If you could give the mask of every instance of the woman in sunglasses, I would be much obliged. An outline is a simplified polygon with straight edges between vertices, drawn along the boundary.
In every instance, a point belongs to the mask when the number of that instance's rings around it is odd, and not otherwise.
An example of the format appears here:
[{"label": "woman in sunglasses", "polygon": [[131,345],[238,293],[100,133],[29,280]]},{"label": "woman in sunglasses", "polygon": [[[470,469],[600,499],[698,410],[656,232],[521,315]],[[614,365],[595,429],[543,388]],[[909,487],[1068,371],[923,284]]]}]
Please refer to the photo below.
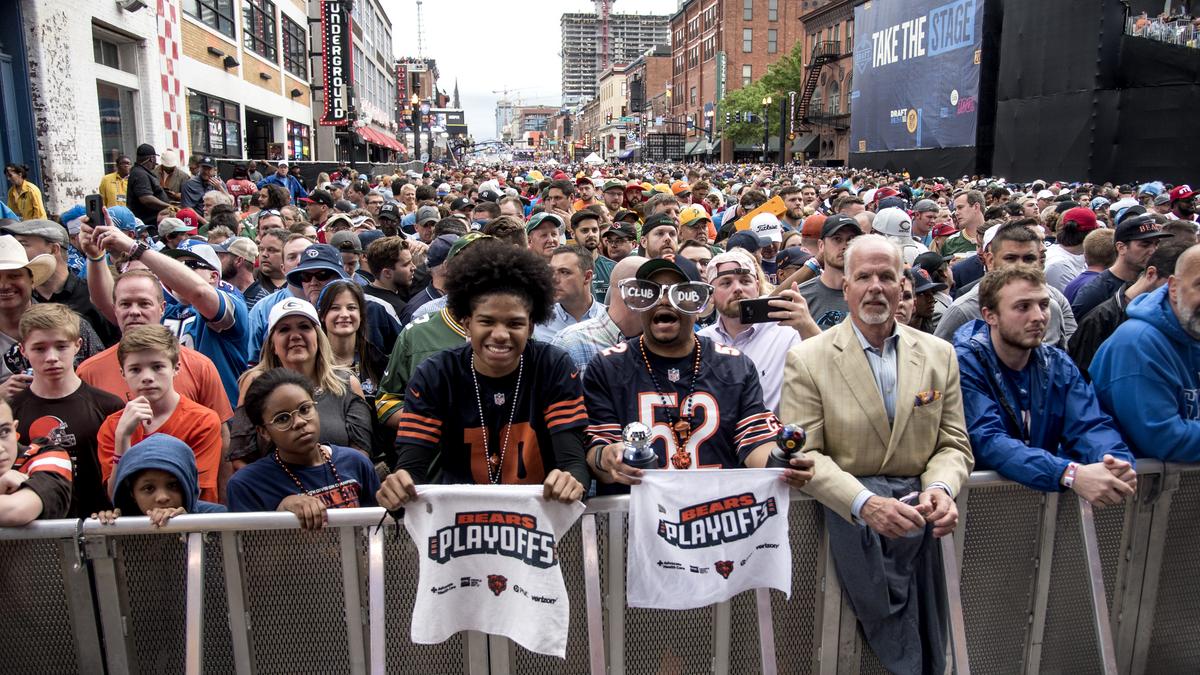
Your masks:
[{"label": "woman in sunglasses", "polygon": [[323,423],[317,390],[306,376],[286,368],[276,368],[264,372],[245,390],[243,406],[255,432],[271,450],[267,455],[235,473],[226,488],[230,511],[289,511],[295,514],[304,529],[319,529],[326,521],[326,509],[376,506],[375,493],[379,486],[378,478],[369,460],[357,450],[321,440],[323,427],[331,425],[327,417]]},{"label": "woman in sunglasses", "polygon": [[536,253],[488,238],[478,240],[455,256],[454,272],[447,281],[448,311],[459,319],[469,342],[437,353],[420,364],[405,388],[404,408],[399,415],[396,471],[385,480],[378,499],[385,508],[394,509],[416,497],[415,483],[543,484],[545,498],[567,502],[580,500],[589,477],[583,455],[583,431],[588,419],[579,384],[579,374],[566,353],[555,346],[530,340],[534,326],[547,320],[555,290],[549,267]]},{"label": "woman in sunglasses", "polygon": [[332,348],[321,326],[316,309],[310,302],[297,298],[289,298],[272,307],[259,362],[239,379],[239,396],[231,433],[230,457],[236,469],[269,453],[270,448],[261,434],[256,434],[245,403],[250,387],[267,372],[282,367],[300,374],[313,388],[318,411],[325,423],[318,434],[321,442],[354,448],[366,455],[370,452],[373,414],[366,402],[359,380],[348,370],[334,365]]}]

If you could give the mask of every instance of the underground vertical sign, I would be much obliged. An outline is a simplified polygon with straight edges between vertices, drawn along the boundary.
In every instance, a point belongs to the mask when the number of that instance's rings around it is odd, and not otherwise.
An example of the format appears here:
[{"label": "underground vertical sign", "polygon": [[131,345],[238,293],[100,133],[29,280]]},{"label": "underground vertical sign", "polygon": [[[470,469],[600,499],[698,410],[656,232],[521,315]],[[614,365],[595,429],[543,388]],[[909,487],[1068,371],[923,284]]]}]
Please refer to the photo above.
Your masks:
[{"label": "underground vertical sign", "polygon": [[324,95],[324,106],[320,124],[327,126],[342,126],[350,123],[350,87],[352,79],[351,43],[352,37],[350,3],[344,0],[324,0],[321,4],[321,21]]}]

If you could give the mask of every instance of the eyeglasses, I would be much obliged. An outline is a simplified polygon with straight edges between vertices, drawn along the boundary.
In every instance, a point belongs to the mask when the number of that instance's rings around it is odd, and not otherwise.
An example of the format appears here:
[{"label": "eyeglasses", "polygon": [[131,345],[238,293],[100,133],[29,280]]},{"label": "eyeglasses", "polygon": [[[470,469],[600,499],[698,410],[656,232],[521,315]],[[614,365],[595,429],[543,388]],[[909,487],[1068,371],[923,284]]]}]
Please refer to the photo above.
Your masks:
[{"label": "eyeglasses", "polygon": [[269,425],[273,428],[279,431],[286,431],[291,429],[294,425],[297,416],[306,420],[312,420],[315,416],[315,403],[311,401],[306,401],[295,410],[288,412],[282,412],[278,413],[269,421]]},{"label": "eyeglasses", "polygon": [[701,314],[706,310],[713,293],[713,286],[699,282],[686,282],[669,285],[661,285],[647,280],[635,279],[627,279],[619,283],[622,298],[628,308],[638,312],[648,311],[657,305],[665,294],[671,306],[683,313],[691,315]]},{"label": "eyeglasses", "polygon": [[326,270],[319,270],[321,271],[307,272],[300,273],[300,278],[303,283],[308,283],[313,281],[326,282],[336,278],[335,274]]}]

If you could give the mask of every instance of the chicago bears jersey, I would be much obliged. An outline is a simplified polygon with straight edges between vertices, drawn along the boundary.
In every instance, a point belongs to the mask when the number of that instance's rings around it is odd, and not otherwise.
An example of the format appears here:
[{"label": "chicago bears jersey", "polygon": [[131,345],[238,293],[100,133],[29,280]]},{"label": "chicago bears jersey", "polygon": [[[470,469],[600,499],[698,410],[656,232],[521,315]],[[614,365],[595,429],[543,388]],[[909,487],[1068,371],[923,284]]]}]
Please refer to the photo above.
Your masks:
[{"label": "chicago bears jersey", "polygon": [[[754,448],[774,438],[778,428],[776,417],[765,407],[756,368],[750,358],[739,351],[716,343],[705,337],[699,337],[701,353],[700,366],[693,394],[689,397],[694,359],[691,353],[679,359],[668,359],[646,351],[661,391],[657,391],[643,358],[637,337],[605,350],[592,360],[583,377],[584,398],[587,403],[589,448],[621,441],[622,428],[636,420],[651,429],[652,446],[658,456],[660,468],[739,468]],[[672,426],[690,415],[691,421],[680,433]]]}]

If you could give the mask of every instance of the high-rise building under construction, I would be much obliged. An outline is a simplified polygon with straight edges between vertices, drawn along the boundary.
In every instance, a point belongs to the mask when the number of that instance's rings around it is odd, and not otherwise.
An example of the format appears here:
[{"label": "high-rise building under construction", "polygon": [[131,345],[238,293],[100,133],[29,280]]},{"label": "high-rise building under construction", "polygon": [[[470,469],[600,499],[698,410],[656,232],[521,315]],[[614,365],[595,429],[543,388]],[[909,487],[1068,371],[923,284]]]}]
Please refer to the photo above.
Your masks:
[{"label": "high-rise building under construction", "polygon": [[573,106],[596,97],[599,76],[605,68],[615,64],[628,64],[656,45],[670,44],[669,15],[612,14],[608,11],[613,0],[596,0],[598,13],[565,13],[561,16],[562,50],[562,105]]}]

